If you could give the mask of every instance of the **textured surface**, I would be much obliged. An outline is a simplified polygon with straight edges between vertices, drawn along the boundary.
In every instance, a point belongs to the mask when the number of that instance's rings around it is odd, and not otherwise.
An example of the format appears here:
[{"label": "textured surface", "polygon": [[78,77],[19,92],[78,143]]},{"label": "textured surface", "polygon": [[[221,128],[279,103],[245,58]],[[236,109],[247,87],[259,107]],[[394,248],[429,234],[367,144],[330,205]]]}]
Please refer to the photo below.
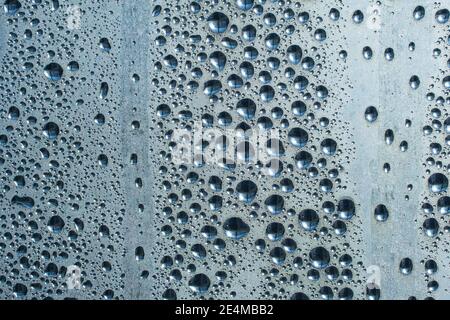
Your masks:
[{"label": "textured surface", "polygon": [[81,1],[2,0],[4,9],[0,18],[0,171],[0,299],[54,298],[105,299],[306,299],[449,299],[449,240],[448,153],[450,146],[449,1],[285,1],[243,0],[185,1],[111,0]]}]

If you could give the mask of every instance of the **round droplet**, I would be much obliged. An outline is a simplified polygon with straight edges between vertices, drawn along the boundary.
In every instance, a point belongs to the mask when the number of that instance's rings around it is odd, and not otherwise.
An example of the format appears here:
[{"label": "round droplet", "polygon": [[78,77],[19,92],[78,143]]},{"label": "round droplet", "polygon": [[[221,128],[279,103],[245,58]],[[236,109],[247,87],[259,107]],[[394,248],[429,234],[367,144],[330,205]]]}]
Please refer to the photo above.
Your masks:
[{"label": "round droplet", "polygon": [[283,236],[285,232],[285,228],[284,227],[281,223],[273,222],[268,225],[266,229],[266,234],[268,238],[272,241],[276,241],[280,240]]},{"label": "round droplet", "polygon": [[63,74],[63,69],[59,64],[55,63],[50,63],[44,68],[44,72],[47,78],[53,81],[57,81],[61,79]]},{"label": "round droplet", "polygon": [[340,18],[340,13],[338,9],[334,8],[332,8],[331,10],[330,8],[329,16],[331,20],[336,21]]},{"label": "round droplet", "polygon": [[250,229],[250,227],[240,218],[236,217],[232,217],[232,218],[227,219],[223,225],[223,228],[225,232],[226,236],[227,236],[232,239],[237,240],[238,240],[244,237],[249,233]]},{"label": "round droplet", "polygon": [[425,8],[422,6],[418,6],[414,9],[413,14],[413,16],[415,20],[421,20],[425,15]]},{"label": "round droplet", "polygon": [[322,141],[320,146],[323,153],[329,156],[333,156],[336,153],[337,145],[336,141],[332,139],[328,138]]},{"label": "round droplet", "polygon": [[308,169],[313,160],[312,155],[308,152],[304,151],[300,151],[302,152],[297,153],[295,157],[295,161],[297,168],[301,170]]},{"label": "round droplet", "polygon": [[371,48],[367,46],[363,48],[363,56],[366,60],[370,60],[372,58],[373,54],[373,52]]},{"label": "round droplet", "polygon": [[51,140],[55,140],[58,136],[60,132],[59,128],[57,124],[53,122],[49,122],[45,124],[42,131],[44,136]]},{"label": "round droplet", "polygon": [[215,33],[223,33],[227,30],[229,23],[229,18],[224,14],[220,12],[215,12],[209,16],[207,20],[208,21],[208,25],[211,31]]},{"label": "round droplet", "polygon": [[377,109],[374,106],[370,106],[366,108],[365,113],[365,119],[369,122],[374,122],[376,121],[378,117],[378,113]]},{"label": "round droplet", "polygon": [[15,297],[19,298],[23,297],[27,295],[28,290],[27,286],[21,283],[18,283],[14,285],[13,289],[13,293]]},{"label": "round droplet", "polygon": [[236,4],[238,8],[244,11],[250,10],[253,6],[254,4],[254,0],[236,0]]},{"label": "round droplet", "polygon": [[294,128],[289,131],[288,136],[289,142],[294,146],[298,148],[302,148],[303,147],[307,144],[308,140],[308,133],[304,130],[300,128]]},{"label": "round droplet", "polygon": [[450,90],[450,76],[446,76],[442,81],[442,83],[445,89]]},{"label": "round droplet", "polygon": [[6,0],[4,3],[4,12],[8,15],[15,15],[17,12],[21,7],[21,3],[17,0]]},{"label": "round droplet", "polygon": [[298,218],[299,222],[303,229],[310,232],[315,231],[319,223],[319,216],[316,211],[315,211],[311,209],[306,209],[301,211]]},{"label": "round droplet", "polygon": [[306,105],[304,102],[300,101],[296,101],[292,103],[291,108],[293,114],[300,117],[304,115],[306,113],[307,109]]},{"label": "round droplet", "polygon": [[297,45],[290,45],[287,50],[288,61],[295,65],[300,63],[302,58],[302,49]]},{"label": "round droplet", "polygon": [[412,272],[413,268],[413,263],[411,259],[409,258],[403,258],[400,263],[399,268],[401,273],[405,275],[409,275]]},{"label": "round droplet", "polygon": [[347,220],[351,219],[355,213],[355,205],[353,201],[349,199],[341,199],[338,203],[337,210],[340,217],[341,218]]},{"label": "round droplet", "polygon": [[217,80],[210,80],[204,83],[204,94],[208,96],[212,96],[218,93],[222,90],[222,85],[221,81]]},{"label": "round droplet", "polygon": [[318,269],[321,269],[327,267],[330,261],[330,255],[328,251],[323,247],[316,247],[310,251],[309,256],[313,266]]},{"label": "round droplet", "polygon": [[392,61],[393,60],[395,56],[394,51],[392,48],[387,48],[384,53],[385,59],[389,61]]},{"label": "round droplet", "polygon": [[290,298],[290,300],[310,300],[308,296],[305,294],[301,292],[296,292],[298,293],[294,293]]},{"label": "round droplet", "polygon": [[215,69],[219,71],[222,71],[225,67],[227,60],[225,54],[220,51],[215,51],[209,56],[210,62]]},{"label": "round droplet", "polygon": [[50,231],[54,233],[60,233],[62,230],[65,224],[64,220],[59,216],[57,214],[49,219],[47,226]]},{"label": "round droplet", "polygon": [[364,14],[360,10],[356,10],[353,14],[352,17],[352,21],[353,19],[354,23],[359,24],[363,22],[364,18]]},{"label": "round droplet", "polygon": [[238,194],[239,200],[240,200],[247,203],[251,203],[254,199],[257,193],[257,187],[255,183],[249,180],[245,180],[240,182],[239,182],[237,186],[236,187],[236,191]]},{"label": "round droplet", "polygon": [[192,291],[199,294],[203,294],[207,292],[209,290],[210,284],[210,280],[208,276],[204,274],[200,273],[201,274],[197,274],[194,276],[189,280],[188,285]]},{"label": "round droplet", "polygon": [[326,31],[322,29],[317,29],[314,33],[314,37],[316,40],[321,42],[326,40],[327,36]]},{"label": "round droplet", "polygon": [[281,40],[278,34],[274,33],[270,33],[265,39],[265,44],[267,49],[270,50],[275,50],[277,49],[279,45]]},{"label": "round droplet", "polygon": [[434,237],[438,234],[439,228],[439,224],[437,220],[433,218],[429,218],[424,221],[423,226],[424,233],[429,237]]},{"label": "round droplet", "polygon": [[420,85],[420,80],[418,76],[416,75],[415,75],[411,77],[409,81],[410,87],[413,89],[417,89]]},{"label": "round droplet", "polygon": [[428,185],[430,190],[435,193],[446,192],[448,188],[448,179],[446,176],[441,173],[435,173],[430,176],[428,180]]},{"label": "round droplet", "polygon": [[237,103],[236,110],[239,115],[244,119],[246,120],[250,120],[254,118],[256,111],[256,105],[254,101],[250,99],[246,98],[241,100]]},{"label": "round droplet", "polygon": [[443,196],[445,197],[441,197],[437,202],[437,206],[438,210],[440,213],[445,215],[450,214],[450,197],[448,196]]},{"label": "round droplet", "polygon": [[266,199],[264,203],[269,211],[271,213],[275,215],[281,213],[284,207],[284,200],[282,196],[278,195],[271,195]]},{"label": "round droplet", "polygon": [[383,222],[387,220],[389,216],[389,212],[385,205],[381,204],[375,208],[374,213],[375,219],[378,221]]},{"label": "round droplet", "polygon": [[435,17],[436,21],[441,24],[444,24],[448,22],[450,14],[448,9],[441,9],[436,12]]}]

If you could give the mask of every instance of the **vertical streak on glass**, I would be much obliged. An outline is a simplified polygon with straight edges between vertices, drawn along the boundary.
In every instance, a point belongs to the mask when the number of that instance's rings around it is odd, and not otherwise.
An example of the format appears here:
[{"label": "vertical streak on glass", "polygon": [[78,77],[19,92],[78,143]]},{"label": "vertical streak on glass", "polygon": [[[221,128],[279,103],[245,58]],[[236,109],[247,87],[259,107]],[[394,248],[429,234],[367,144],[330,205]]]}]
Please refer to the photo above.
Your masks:
[{"label": "vertical streak on glass", "polygon": [[[147,74],[147,59],[149,48],[149,42],[147,24],[149,16],[149,2],[144,0],[123,1],[122,32],[123,36],[122,49],[122,67],[123,90],[121,121],[123,126],[122,132],[123,136],[124,172],[124,181],[127,197],[127,211],[125,217],[126,234],[125,239],[127,250],[124,260],[126,271],[126,296],[130,299],[148,299],[151,293],[150,283],[151,276],[146,279],[140,279],[141,273],[147,271],[151,273],[155,269],[150,260],[153,247],[153,238],[150,232],[150,227],[153,213],[152,206],[151,192],[153,180],[151,176],[150,165],[148,159],[148,153],[150,149],[148,136],[149,128],[149,80]],[[136,256],[137,247],[139,252],[145,253],[142,260]]]}]

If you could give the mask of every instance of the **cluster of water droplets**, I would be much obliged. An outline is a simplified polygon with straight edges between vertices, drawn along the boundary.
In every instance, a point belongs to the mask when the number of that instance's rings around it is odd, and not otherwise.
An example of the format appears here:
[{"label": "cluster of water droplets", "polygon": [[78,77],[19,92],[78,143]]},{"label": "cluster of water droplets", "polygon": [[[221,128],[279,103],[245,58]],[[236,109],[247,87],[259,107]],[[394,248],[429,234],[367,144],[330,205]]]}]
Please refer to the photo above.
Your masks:
[{"label": "cluster of water droplets", "polygon": [[[3,0],[1,18],[1,65],[0,88],[1,102],[0,113],[0,169],[1,173],[0,214],[0,298],[46,299],[79,298],[111,298],[123,297],[123,268],[120,257],[124,256],[124,236],[122,230],[125,202],[121,188],[120,123],[118,123],[120,107],[120,92],[110,89],[118,86],[120,79],[113,66],[117,66],[120,41],[119,6],[108,1],[100,1],[81,7],[64,1],[22,0]],[[80,19],[84,24],[70,28],[69,19]],[[70,276],[75,276],[75,288],[70,288]],[[104,9],[105,4],[109,8],[108,15]],[[118,46],[112,49],[115,40]]]},{"label": "cluster of water droplets", "polygon": [[[438,290],[439,286],[437,278],[443,275],[438,273],[439,265],[444,266],[448,265],[448,234],[449,230],[450,198],[448,194],[448,174],[450,170],[448,162],[448,149],[450,145],[449,126],[450,122],[449,113],[449,80],[448,71],[450,67],[450,60],[448,54],[450,43],[450,37],[448,33],[449,10],[438,5],[426,7],[434,9],[427,9],[419,4],[414,9],[408,19],[416,22],[412,25],[422,26],[432,20],[437,39],[434,43],[435,47],[423,58],[415,55],[416,43],[412,41],[408,44],[409,59],[422,59],[423,63],[435,59],[439,63],[431,63],[439,66],[437,72],[429,71],[431,76],[424,79],[420,74],[411,74],[410,79],[400,79],[409,84],[410,93],[404,93],[413,97],[420,102],[413,108],[423,108],[427,110],[427,122],[418,119],[423,125],[421,132],[424,140],[399,140],[397,136],[402,136],[400,128],[389,128],[384,131],[384,143],[388,149],[397,147],[399,152],[409,152],[409,143],[422,143],[427,146],[426,158],[422,165],[421,180],[407,185],[408,192],[424,184],[423,200],[418,205],[417,212],[407,213],[407,217],[413,215],[413,220],[417,227],[419,235],[417,241],[421,250],[419,261],[414,262],[412,258],[417,252],[411,253],[411,258],[406,251],[398,264],[399,272],[405,276],[415,276],[420,284],[419,296],[428,299],[433,299],[432,294]],[[381,203],[373,208],[373,215],[378,224],[389,223],[391,214],[399,214],[399,212],[390,212],[387,204]],[[368,106],[365,110],[364,115],[369,128],[377,122],[380,115],[378,109],[374,106]],[[405,62],[396,60],[394,49],[387,47],[384,51],[384,61],[394,64]],[[367,290],[368,298],[373,299],[378,299],[383,291],[377,287]],[[362,53],[364,59],[371,60],[374,56],[374,50],[369,46],[363,46]],[[353,16],[354,22],[364,20],[364,15],[360,11]],[[391,170],[391,163],[385,162],[382,169],[388,175]],[[404,119],[404,128],[411,128],[413,119],[408,118]],[[403,298],[414,299],[420,298],[413,294]],[[410,201],[409,195],[404,195],[404,201]],[[407,245],[416,250],[414,242]],[[421,21],[427,17],[427,22]],[[442,288],[446,293],[448,288]],[[386,118],[390,115],[382,115]]]},{"label": "cluster of water droplets", "polygon": [[[374,102],[346,119],[344,110],[355,102],[350,93],[359,79],[350,79],[347,66],[359,58],[348,55],[347,40],[358,35],[343,32],[348,26],[365,28],[374,34],[380,28],[377,11],[370,12],[338,0],[307,2],[280,0],[143,1],[129,2],[97,1],[93,3],[73,5],[57,0],[3,0],[0,91],[0,166],[2,186],[0,197],[0,298],[137,298],[174,299],[192,298],[291,299],[380,299],[384,289],[367,282],[363,221],[369,215],[375,229],[389,225],[396,212],[388,201],[374,205],[369,212],[362,211],[358,192],[366,192],[366,186],[356,186],[348,171],[357,156],[353,128],[358,120],[366,125],[367,135],[387,117]],[[418,214],[414,213],[423,260],[404,252],[404,258],[395,263],[395,274],[411,278],[418,263],[425,283],[422,296],[429,298],[439,289],[439,269],[448,262],[448,216],[450,209],[448,190],[448,149],[450,145],[448,28],[449,10],[437,4],[417,7],[406,15],[419,24],[430,16],[439,38],[429,56],[443,63],[431,78],[413,70],[404,81],[407,97],[423,95],[422,104],[428,110],[421,136],[429,147],[419,181],[407,185],[408,192],[421,183],[426,186]],[[380,144],[405,154],[416,141],[401,136],[397,125],[384,128]],[[358,45],[359,57],[368,64],[376,62],[380,50],[361,41]],[[394,66],[402,61],[394,44],[381,48],[382,62]],[[80,271],[79,288],[69,288],[68,278],[75,269]],[[395,165],[387,160],[379,170],[381,174],[389,174]],[[413,57],[417,45],[410,41],[408,49]],[[404,128],[412,128],[412,119],[406,118]],[[367,1],[379,8],[384,1]]]},{"label": "cluster of water droplets", "polygon": [[[426,109],[427,120],[423,124],[422,132],[427,151],[423,164],[423,176],[428,188],[423,197],[418,225],[424,240],[421,247],[426,254],[420,262],[421,273],[426,284],[426,289],[429,294],[435,293],[439,289],[440,285],[438,278],[443,276],[445,268],[448,264],[448,247],[450,243],[448,237],[450,230],[449,222],[450,206],[450,199],[448,192],[450,166],[448,162],[450,146],[450,85],[449,81],[450,59],[448,53],[450,49],[449,20],[450,14],[448,8],[437,7],[434,11],[427,11],[419,5],[414,12],[414,19],[419,20],[430,14],[434,20],[437,31],[433,50],[430,53],[429,59],[437,59],[439,67],[435,70],[430,78],[424,83],[425,87],[421,90],[422,96],[421,103]],[[406,271],[413,268],[413,263],[408,261]],[[417,88],[420,83],[419,76],[414,76],[417,80]],[[441,287],[440,291],[448,292],[448,288]],[[432,299],[431,295],[426,299]]]},{"label": "cluster of water droplets", "polygon": [[[358,217],[357,206],[347,185],[345,165],[351,160],[344,155],[352,151],[346,123],[339,118],[339,111],[346,99],[338,83],[327,74],[343,71],[346,52],[332,39],[341,37],[337,25],[340,15],[338,5],[324,15],[298,2],[280,1],[237,1],[194,2],[171,7],[157,4],[153,9],[153,66],[152,81],[155,112],[153,136],[159,139],[154,162],[158,169],[156,175],[156,222],[161,228],[157,238],[161,248],[154,254],[161,271],[157,275],[154,297],[169,299],[192,297],[238,298],[351,299],[364,293],[356,286],[364,269],[352,244],[358,241]],[[180,129],[193,136],[199,125],[202,130],[214,128],[216,134],[204,134],[189,156],[179,161],[184,136],[176,135]],[[262,136],[269,130],[277,134],[266,141],[253,142],[252,135]],[[255,157],[260,149],[268,156],[263,159]]]}]

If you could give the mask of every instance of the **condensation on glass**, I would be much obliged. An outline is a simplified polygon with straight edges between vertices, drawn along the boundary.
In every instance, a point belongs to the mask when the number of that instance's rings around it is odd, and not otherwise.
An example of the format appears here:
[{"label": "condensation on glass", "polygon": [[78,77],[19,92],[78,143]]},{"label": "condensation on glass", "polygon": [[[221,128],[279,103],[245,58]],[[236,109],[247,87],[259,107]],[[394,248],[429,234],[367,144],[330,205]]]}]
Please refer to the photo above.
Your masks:
[{"label": "condensation on glass", "polygon": [[193,0],[78,1],[2,0],[0,19],[0,179],[0,299],[12,299],[446,299],[450,298],[449,229],[450,200],[448,189],[450,138],[450,59],[449,8],[444,1],[385,1]]}]

